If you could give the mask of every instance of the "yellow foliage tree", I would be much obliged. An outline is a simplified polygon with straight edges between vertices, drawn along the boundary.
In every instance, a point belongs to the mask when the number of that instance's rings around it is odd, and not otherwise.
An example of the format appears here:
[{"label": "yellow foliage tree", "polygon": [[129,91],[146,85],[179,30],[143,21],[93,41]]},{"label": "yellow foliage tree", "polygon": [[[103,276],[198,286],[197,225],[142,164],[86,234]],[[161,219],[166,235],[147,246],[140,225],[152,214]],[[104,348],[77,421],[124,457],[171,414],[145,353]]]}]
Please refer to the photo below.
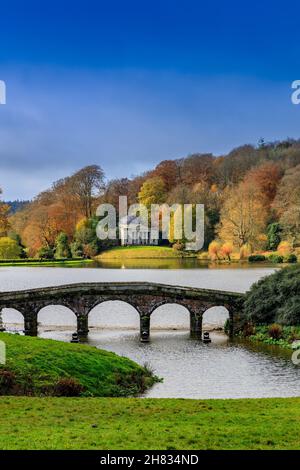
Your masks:
[{"label": "yellow foliage tree", "polygon": [[246,181],[240,183],[237,187],[233,187],[226,190],[224,203],[221,210],[220,218],[220,222],[218,226],[218,236],[223,240],[231,242],[240,248],[244,245],[247,244],[254,248],[257,246],[259,236],[264,230],[266,226],[267,212],[262,193],[256,185]]},{"label": "yellow foliage tree", "polygon": [[16,241],[8,237],[0,237],[0,259],[15,259],[20,257],[21,248],[20,247]]}]

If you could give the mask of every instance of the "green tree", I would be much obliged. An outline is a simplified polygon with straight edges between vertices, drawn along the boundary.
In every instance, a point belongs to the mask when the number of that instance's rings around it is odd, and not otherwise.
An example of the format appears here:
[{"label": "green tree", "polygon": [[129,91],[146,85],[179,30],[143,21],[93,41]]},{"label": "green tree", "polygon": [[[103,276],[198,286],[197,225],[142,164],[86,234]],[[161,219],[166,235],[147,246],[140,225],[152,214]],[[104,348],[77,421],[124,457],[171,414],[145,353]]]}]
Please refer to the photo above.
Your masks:
[{"label": "green tree", "polygon": [[70,258],[71,256],[71,251],[70,249],[67,235],[63,232],[61,232],[57,237],[55,243],[55,258]]},{"label": "green tree", "polygon": [[21,248],[16,241],[8,237],[0,237],[0,259],[16,259],[20,257],[21,249]]},{"label": "green tree", "polygon": [[52,260],[54,257],[54,252],[53,248],[52,248],[48,246],[44,246],[40,248],[38,252],[38,257],[41,259],[45,259]]},{"label": "green tree", "polygon": [[75,258],[79,258],[83,257],[83,247],[81,243],[77,240],[74,240],[73,243],[72,242],[70,246],[72,257]]},{"label": "green tree", "polygon": [[268,226],[267,230],[268,244],[268,249],[271,250],[275,251],[281,241],[281,235],[282,229],[279,223],[273,223]]}]

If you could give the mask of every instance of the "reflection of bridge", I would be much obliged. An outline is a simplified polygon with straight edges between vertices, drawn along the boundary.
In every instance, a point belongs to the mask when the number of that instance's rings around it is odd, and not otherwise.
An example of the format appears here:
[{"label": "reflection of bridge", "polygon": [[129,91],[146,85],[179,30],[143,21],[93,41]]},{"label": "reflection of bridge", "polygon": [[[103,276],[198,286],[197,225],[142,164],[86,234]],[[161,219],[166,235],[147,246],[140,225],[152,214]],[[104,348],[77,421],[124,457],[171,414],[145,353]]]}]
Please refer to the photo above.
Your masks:
[{"label": "reflection of bridge", "polygon": [[77,331],[79,336],[83,338],[88,335],[88,316],[93,308],[103,302],[116,300],[125,302],[133,306],[137,311],[140,317],[140,336],[142,341],[148,341],[150,334],[150,317],[154,310],[164,304],[178,304],[186,307],[190,314],[190,329],[192,337],[201,338],[202,330],[202,316],[207,309],[217,306],[223,306],[227,308],[229,315],[229,331],[231,336],[239,321],[245,294],[207,289],[174,286],[145,282],[130,282],[128,283],[84,283],[33,289],[21,291],[5,292],[0,293],[0,310],[4,308],[13,308],[17,310],[23,315],[26,335],[37,336],[38,314],[43,307],[51,305],[61,305],[67,307],[73,311],[77,318]]}]

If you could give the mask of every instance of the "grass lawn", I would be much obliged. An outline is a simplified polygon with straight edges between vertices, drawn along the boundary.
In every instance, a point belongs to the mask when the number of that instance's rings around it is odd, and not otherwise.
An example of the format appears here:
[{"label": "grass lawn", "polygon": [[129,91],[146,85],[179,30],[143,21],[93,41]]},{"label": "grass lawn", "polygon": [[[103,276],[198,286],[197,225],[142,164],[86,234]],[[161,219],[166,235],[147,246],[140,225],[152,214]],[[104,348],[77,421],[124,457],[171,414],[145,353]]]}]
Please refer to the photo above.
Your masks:
[{"label": "grass lawn", "polygon": [[[0,340],[5,342],[6,348],[6,364],[0,367],[0,395],[61,395],[61,391],[57,393],[57,382],[62,379],[71,378],[76,380],[82,388],[82,393],[86,396],[133,396],[142,392],[154,383],[155,379],[150,372],[129,359],[121,357],[116,354],[83,344],[73,344],[33,337],[28,337],[5,333],[0,333]],[[63,393],[68,396],[67,392]]]},{"label": "grass lawn", "polygon": [[210,400],[104,398],[58,398],[0,397],[0,450],[15,449],[101,449],[105,450],[120,449],[160,449],[164,450],[183,449],[300,449],[300,398],[270,399]]},{"label": "grass lawn", "polygon": [[96,257],[95,258],[96,260],[115,259],[135,259],[158,258],[158,259],[165,258],[181,258],[186,256],[191,257],[191,254],[180,252],[175,250],[170,247],[160,246],[131,246],[123,247],[119,246],[105,251]]},{"label": "grass lawn", "polygon": [[25,260],[19,259],[14,260],[0,260],[0,267],[15,266],[38,266],[36,267],[44,266],[66,266],[70,267],[83,266],[90,263],[94,263],[92,259],[78,259],[54,260],[56,259],[50,260],[26,259]]}]

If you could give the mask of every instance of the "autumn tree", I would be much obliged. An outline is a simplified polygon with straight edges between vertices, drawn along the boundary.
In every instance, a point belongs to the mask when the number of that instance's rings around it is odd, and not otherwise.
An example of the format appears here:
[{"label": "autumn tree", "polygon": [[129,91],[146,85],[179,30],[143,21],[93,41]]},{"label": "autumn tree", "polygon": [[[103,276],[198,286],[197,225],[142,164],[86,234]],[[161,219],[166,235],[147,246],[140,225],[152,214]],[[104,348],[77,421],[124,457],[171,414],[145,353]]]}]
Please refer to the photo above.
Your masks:
[{"label": "autumn tree", "polygon": [[169,191],[176,186],[179,176],[179,168],[178,164],[176,160],[165,160],[161,162],[160,162],[153,171],[152,173],[152,177],[158,177],[162,179],[163,180],[166,191]]},{"label": "autumn tree", "polygon": [[[0,236],[6,236],[10,226],[8,218],[9,209],[10,209],[9,205],[4,203],[0,201]],[[2,194],[2,190],[0,187],[0,195]]]},{"label": "autumn tree", "polygon": [[279,218],[279,222],[283,230],[283,235],[292,242],[293,245],[300,242],[300,165],[297,165],[296,167],[287,171],[282,179],[278,189],[277,194],[274,200],[273,206]]},{"label": "autumn tree", "polygon": [[246,174],[245,179],[247,181],[251,184],[257,185],[259,189],[263,195],[268,209],[269,209],[276,195],[277,189],[283,175],[283,172],[279,165],[271,162],[267,162],[252,169]]},{"label": "autumn tree", "polygon": [[77,198],[79,204],[83,212],[86,217],[91,217],[94,204],[96,197],[98,197],[104,189],[104,173],[101,167],[97,165],[91,165],[83,168],[72,175],[69,180],[69,183],[71,187],[71,191]]},{"label": "autumn tree", "polygon": [[266,225],[267,213],[263,196],[258,187],[246,181],[226,190],[224,203],[221,210],[220,218],[220,222],[218,226],[218,234],[221,239],[227,242],[231,242],[239,248],[246,244],[254,247],[258,245],[259,235],[264,232]]},{"label": "autumn tree", "polygon": [[127,178],[121,178],[119,179],[114,179],[108,182],[106,186],[105,191],[103,197],[103,202],[112,204],[116,209],[117,210],[118,210],[119,202],[119,197],[122,196],[126,196],[128,197],[130,190],[130,180]]},{"label": "autumn tree", "polygon": [[166,190],[164,182],[162,178],[158,177],[153,177],[146,180],[143,184],[138,195],[138,199],[139,203],[144,204],[148,208],[150,208],[151,204],[160,204],[165,202],[166,196]]},{"label": "autumn tree", "polygon": [[189,185],[193,185],[201,181],[212,185],[213,179],[213,169],[214,157],[210,154],[193,154],[184,159],[182,159],[179,165],[179,173],[180,181],[184,184]]}]

